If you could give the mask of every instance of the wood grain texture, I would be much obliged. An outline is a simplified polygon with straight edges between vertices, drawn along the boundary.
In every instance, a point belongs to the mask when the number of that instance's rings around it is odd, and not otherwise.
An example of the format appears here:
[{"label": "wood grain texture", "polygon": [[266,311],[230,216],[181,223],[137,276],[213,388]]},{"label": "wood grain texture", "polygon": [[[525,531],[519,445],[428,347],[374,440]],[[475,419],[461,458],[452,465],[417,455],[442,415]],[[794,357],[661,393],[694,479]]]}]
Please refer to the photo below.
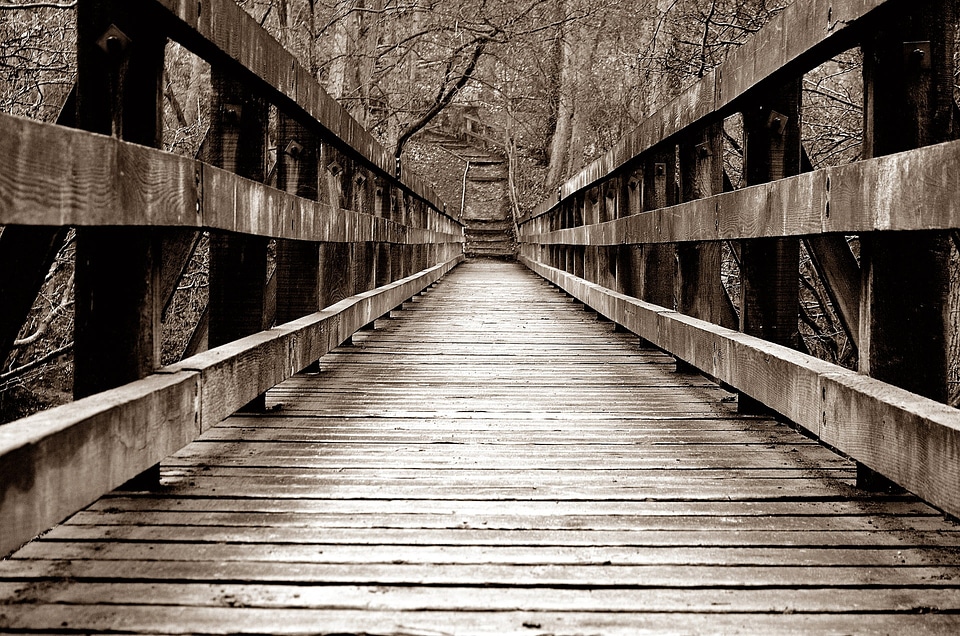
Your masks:
[{"label": "wood grain texture", "polygon": [[199,435],[198,375],[193,372],[151,376],[115,389],[22,419],[0,428],[0,471],[2,490],[0,502],[0,553],[4,554],[153,465]]},{"label": "wood grain texture", "polygon": [[0,223],[5,225],[156,226],[199,228],[249,233],[267,237],[322,241],[463,242],[461,225],[430,207],[425,212],[433,229],[410,227],[365,213],[310,201],[243,178],[202,162],[90,133],[0,114]]},{"label": "wood grain texture", "polygon": [[780,413],[827,443],[956,516],[960,510],[960,469],[955,459],[960,453],[960,414],[958,410],[796,351],[708,323],[603,288],[550,267],[522,258],[526,265],[583,302],[657,346]]},{"label": "wood grain texture", "polygon": [[736,416],[729,394],[699,376],[673,373],[673,360],[619,332],[514,263],[474,262],[462,267],[323,358],[319,373],[298,374],[269,392],[269,413],[232,416],[165,461],[160,491],[112,493],[0,563],[0,630],[160,633],[465,634],[613,634],[759,631],[805,633],[851,631],[942,633],[957,627],[960,531],[916,498],[869,494],[853,488],[854,465],[772,418]]}]

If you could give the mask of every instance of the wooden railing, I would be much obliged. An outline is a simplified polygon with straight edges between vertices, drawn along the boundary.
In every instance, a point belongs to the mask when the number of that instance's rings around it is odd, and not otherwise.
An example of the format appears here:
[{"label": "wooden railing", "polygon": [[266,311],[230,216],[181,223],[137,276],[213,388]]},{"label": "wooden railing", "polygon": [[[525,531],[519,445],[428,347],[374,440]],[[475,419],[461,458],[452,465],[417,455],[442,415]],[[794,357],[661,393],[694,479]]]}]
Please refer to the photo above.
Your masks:
[{"label": "wooden railing", "polygon": [[[399,178],[392,156],[352,119],[283,48],[232,0],[79,0],[78,5],[78,71],[75,129],[0,115],[0,212],[6,261],[42,272],[5,282],[3,341],[12,342],[42,279],[50,249],[65,226],[77,227],[75,363],[75,402],[0,427],[0,556],[107,492],[146,471],[239,408],[255,405],[266,390],[311,364],[359,330],[432,284],[463,259],[463,227],[445,213],[437,196],[408,170]],[[213,91],[212,122],[201,161],[159,151],[161,111],[160,88],[167,37],[210,62]],[[160,315],[202,229],[210,232],[208,350],[161,369],[159,362]],[[265,184],[269,108],[276,108],[277,189]],[[275,286],[266,286],[268,240],[277,240]]]},{"label": "wooden railing", "polygon": [[[661,109],[618,145],[560,188],[558,195],[521,221],[521,261],[589,306],[667,352],[738,390],[742,410],[771,408],[857,461],[863,483],[884,483],[885,476],[954,515],[960,515],[960,412],[946,405],[950,239],[960,222],[960,145],[953,98],[955,14],[948,1],[798,0],[701,80]],[[856,45],[864,50],[864,161],[804,173],[800,128],[802,75]],[[799,259],[801,242],[810,255],[835,309],[859,353],[859,369],[855,372],[798,351]],[[744,189],[724,193],[722,121],[742,113]],[[740,305],[734,307],[721,283],[722,246],[727,241],[737,258],[741,283]],[[859,237],[859,262],[846,241],[848,235]]]}]

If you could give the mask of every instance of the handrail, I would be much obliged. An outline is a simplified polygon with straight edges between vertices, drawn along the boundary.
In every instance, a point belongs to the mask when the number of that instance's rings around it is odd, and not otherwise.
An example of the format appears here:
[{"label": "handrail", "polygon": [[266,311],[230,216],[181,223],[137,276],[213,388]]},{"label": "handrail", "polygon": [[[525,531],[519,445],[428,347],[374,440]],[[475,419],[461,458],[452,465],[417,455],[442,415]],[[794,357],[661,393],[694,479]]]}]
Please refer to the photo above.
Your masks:
[{"label": "handrail", "polygon": [[[305,368],[362,328],[427,288],[463,260],[464,226],[448,215],[434,191],[407,169],[400,177],[391,157],[282,46],[231,0],[80,0],[78,7],[78,123],[96,131],[113,128],[115,137],[0,114],[0,225],[41,228],[77,227],[77,249],[87,250],[77,264],[77,316],[75,358],[98,372],[103,359],[118,359],[121,370],[106,379],[95,378],[96,394],[0,427],[0,557],[115,487],[136,477],[278,383]],[[130,142],[156,143],[157,93],[149,78],[158,79],[168,36],[209,62],[219,83],[214,95],[221,120],[212,137],[237,155],[222,152],[206,163]],[[156,368],[160,275],[182,271],[200,229],[211,234],[210,306],[217,308],[219,334],[208,350],[164,368]],[[245,177],[245,144],[262,158],[267,125],[266,102],[277,108],[281,175],[278,189]],[[264,323],[268,310],[266,275],[267,239],[277,239],[275,276],[277,328]],[[99,345],[114,347],[109,356],[96,357]],[[124,115],[132,115],[131,136],[126,135]],[[167,256],[183,260],[172,266],[163,262]],[[80,326],[80,304],[87,312]],[[211,164],[235,167],[238,173]]]},{"label": "handrail", "polygon": [[953,141],[835,167],[826,168],[783,179],[603,222],[550,231],[537,228],[537,219],[528,220],[520,236],[535,236],[538,244],[609,246],[630,244],[736,240],[829,234],[856,234],[873,231],[951,230],[960,226],[960,182],[954,176],[960,173],[960,141]]},{"label": "handrail", "polygon": [[349,338],[352,334],[438,280],[459,262],[460,256],[412,276],[348,298],[318,312],[197,355],[161,369],[147,378],[0,426],[0,555],[5,555],[32,537],[172,454],[266,390],[287,379]]},{"label": "handrail", "polygon": [[829,59],[836,53],[850,47],[862,30],[864,21],[882,18],[881,13],[890,9],[890,4],[903,4],[903,0],[804,0],[789,5],[743,45],[732,50],[724,62],[656,111],[607,152],[562,184],[557,197],[548,198],[521,220],[525,221],[546,213],[562,201],[590,187],[611,174],[628,166],[636,157],[660,144],[671,140],[683,130],[705,125],[736,112],[738,105],[758,89],[791,74],[801,73]]},{"label": "handrail", "polygon": [[[339,208],[326,203],[305,199],[189,158],[97,134],[0,114],[0,225],[138,226],[173,227],[232,231],[264,237],[331,242],[384,242],[408,244],[462,242],[462,226],[454,219],[434,209],[427,227],[419,228],[360,211]],[[221,192],[232,193],[229,199],[222,198]]]},{"label": "handrail", "polygon": [[328,95],[306,68],[233,0],[138,0],[157,14],[169,37],[212,63],[217,63],[243,73],[248,81],[267,93],[292,116],[300,116],[325,129],[324,139],[338,143],[340,148],[360,158],[379,173],[395,180],[405,189],[442,211],[443,203],[431,188],[411,171],[405,170],[402,180],[398,180],[394,158],[341,105]]},{"label": "handrail", "polygon": [[[960,517],[960,410],[945,404],[950,235],[960,228],[960,142],[950,137],[949,98],[933,99],[935,89],[952,98],[954,24],[938,0],[797,0],[710,73],[652,115],[603,156],[582,170],[520,222],[521,261],[534,271],[610,319],[691,366],[741,392],[741,407],[771,409],[856,460],[864,484],[879,474]],[[800,134],[800,76],[845,50],[864,45],[865,161],[802,173]],[[798,352],[799,273],[801,240],[825,290],[859,352],[858,372]],[[743,113],[746,188],[723,193],[721,122],[735,113]],[[721,247],[731,247],[740,273],[738,306],[720,283]],[[858,236],[861,250],[855,257],[844,238]]]}]

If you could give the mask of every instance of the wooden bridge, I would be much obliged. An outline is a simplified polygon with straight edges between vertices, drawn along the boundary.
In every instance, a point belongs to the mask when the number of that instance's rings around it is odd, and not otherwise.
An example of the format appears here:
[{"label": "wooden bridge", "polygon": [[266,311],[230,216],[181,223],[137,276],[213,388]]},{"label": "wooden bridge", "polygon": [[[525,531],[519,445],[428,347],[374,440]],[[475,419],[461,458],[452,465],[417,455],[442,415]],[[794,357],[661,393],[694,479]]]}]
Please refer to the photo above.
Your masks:
[{"label": "wooden bridge", "polygon": [[[63,227],[77,228],[76,402],[0,427],[0,555],[0,632],[12,633],[636,634],[641,633],[956,633],[960,626],[960,417],[946,402],[950,243],[960,225],[960,143],[953,141],[953,8],[947,2],[801,0],[520,223],[520,262],[464,261],[462,228],[425,185],[399,166],[232,0],[80,0],[75,129],[0,116],[0,261],[21,268],[4,280],[1,338],[13,340]],[[860,45],[865,53],[865,160],[845,166],[801,173],[799,77],[839,52]],[[215,118],[203,162],[158,151],[159,79],[167,37],[179,42],[212,64]],[[159,317],[201,229],[211,234],[208,349],[163,368],[158,362]],[[810,254],[859,355],[859,370],[846,369],[798,351],[798,262],[801,245]],[[746,188],[723,193],[720,121],[743,112]],[[736,308],[719,285],[722,246],[736,253],[742,283]],[[268,187],[262,167],[271,108],[277,113],[278,188]],[[276,284],[267,287],[267,240],[276,240]],[[843,237],[859,237],[858,259]]]}]

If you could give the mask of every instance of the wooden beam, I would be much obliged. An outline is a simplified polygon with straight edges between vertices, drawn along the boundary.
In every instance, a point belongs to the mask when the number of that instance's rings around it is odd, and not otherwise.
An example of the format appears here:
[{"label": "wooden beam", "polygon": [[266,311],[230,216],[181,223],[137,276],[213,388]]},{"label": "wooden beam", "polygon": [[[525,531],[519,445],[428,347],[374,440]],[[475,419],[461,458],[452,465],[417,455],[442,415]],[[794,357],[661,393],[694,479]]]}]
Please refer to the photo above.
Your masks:
[{"label": "wooden beam", "polygon": [[[562,200],[627,167],[637,156],[689,127],[706,125],[721,120],[738,109],[739,102],[752,99],[751,93],[782,82],[782,78],[797,77],[844,50],[856,46],[856,39],[887,19],[884,13],[895,0],[800,0],[792,3],[742,46],[732,49],[724,63],[654,113],[606,153],[560,187]],[[523,221],[544,214],[559,202],[552,196],[531,212]]]},{"label": "wooden beam", "polygon": [[352,241],[387,240],[398,243],[463,241],[461,224],[431,208],[428,218],[433,229],[406,226],[401,222],[315,202],[238,177],[229,171],[184,157],[90,133],[0,114],[0,225],[54,226],[69,225],[84,227],[125,225],[203,228],[301,240]]},{"label": "wooden beam", "polygon": [[[676,254],[674,244],[650,244],[641,246],[641,260],[639,274],[640,298],[661,306],[674,307],[677,278]],[[675,147],[670,145],[647,154],[644,161],[642,204],[644,213],[677,204]]]},{"label": "wooden beam", "polygon": [[[955,459],[960,453],[960,412],[956,409],[808,355],[620,294],[547,266],[520,257],[525,265],[579,300],[667,352],[702,370],[706,374],[748,394],[830,445],[877,470],[905,488],[952,515],[960,517],[960,466]],[[883,440],[898,440],[894,445]]]},{"label": "wooden beam", "polygon": [[[682,313],[731,328],[737,325],[737,316],[732,311],[720,278],[722,255],[721,243],[695,242],[683,242],[676,245],[678,267],[677,296],[677,309]],[[679,146],[681,201],[691,201],[712,196],[723,191],[722,141],[720,124],[713,124],[685,138]]]},{"label": "wooden beam", "polygon": [[345,298],[315,313],[230,343],[165,368],[169,372],[192,370],[201,372],[202,429],[206,430],[226,417],[255,397],[306,367],[366,325],[395,308],[439,279],[463,260],[459,254],[452,259],[376,289]]},{"label": "wooden beam", "polygon": [[197,373],[183,372],[170,374],[157,374],[0,427],[0,556],[5,554],[147,469],[200,435],[199,377]]},{"label": "wooden beam", "polygon": [[[277,322],[284,323],[320,309],[319,288],[319,243],[281,239],[277,242],[276,275],[278,282],[277,307]],[[280,114],[278,124],[278,188],[304,198],[316,200],[318,196],[319,141],[302,126],[290,118]]]},{"label": "wooden beam", "polygon": [[[799,341],[798,321],[799,311],[799,242],[795,239],[756,239],[742,242],[740,256],[741,290],[740,331],[795,349]],[[800,80],[795,80],[768,94],[752,108],[744,113],[744,175],[749,185],[774,181],[800,172],[801,143],[800,138]]]},{"label": "wooden beam", "polygon": [[[860,369],[863,373],[939,401],[947,401],[947,342],[949,295],[949,236],[943,231],[905,235],[861,234],[861,268]],[[904,5],[893,20],[864,42],[864,155],[870,157],[899,152],[923,145],[946,141],[955,138],[954,105],[954,54],[957,23],[956,4],[949,0]]]},{"label": "wooden beam", "polygon": [[806,238],[804,242],[814,267],[824,283],[824,287],[848,337],[855,347],[859,348],[860,308],[860,294],[861,278],[860,267],[844,235],[825,234]]},{"label": "wooden beam", "polygon": [[[217,347],[264,329],[265,291],[267,280],[267,242],[263,237],[221,233],[210,233],[210,298],[209,347]],[[211,129],[207,137],[207,159],[212,163],[252,181],[262,181],[265,175],[267,122],[267,108],[264,102],[232,78],[215,73]],[[234,193],[227,191],[221,195],[231,197]]]},{"label": "wooden beam", "polygon": [[144,0],[139,9],[149,8],[169,36],[212,64],[216,70],[227,72],[243,80],[250,88],[259,92],[288,115],[304,121],[311,120],[317,134],[343,151],[367,164],[399,186],[429,201],[439,210],[443,211],[443,204],[431,187],[415,174],[406,170],[401,183],[396,179],[394,157],[341,106],[327,94],[307,69],[233,0],[205,0],[201,3],[191,0]]},{"label": "wooden beam", "polygon": [[[78,228],[77,235],[75,299],[74,394],[78,399],[146,376],[160,364],[160,246],[153,231],[134,228]],[[165,40],[153,32],[129,3],[106,0],[80,0],[77,9],[78,74],[77,85],[77,121],[78,127],[155,148],[161,144],[161,85]]]},{"label": "wooden beam", "polygon": [[960,227],[960,183],[952,176],[960,170],[960,142],[953,141],[808,173],[727,193],[593,226],[535,234],[527,231],[522,233],[521,240],[546,244],[566,244],[621,245],[631,243],[733,240],[829,234],[861,234],[866,232],[944,230]]}]

